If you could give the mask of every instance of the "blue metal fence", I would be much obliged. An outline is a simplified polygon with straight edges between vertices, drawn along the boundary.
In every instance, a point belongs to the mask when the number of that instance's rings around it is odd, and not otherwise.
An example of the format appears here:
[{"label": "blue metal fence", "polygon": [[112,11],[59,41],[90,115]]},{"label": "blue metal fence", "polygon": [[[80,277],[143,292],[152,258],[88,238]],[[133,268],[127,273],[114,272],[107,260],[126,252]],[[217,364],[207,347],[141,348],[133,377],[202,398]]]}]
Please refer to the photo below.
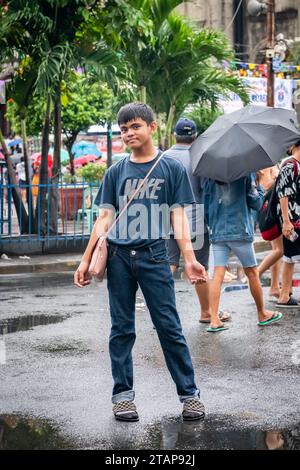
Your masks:
[{"label": "blue metal fence", "polygon": [[[57,184],[17,185],[7,184],[2,176],[0,180],[0,243],[18,241],[23,243],[35,241],[64,240],[71,240],[86,239],[90,235],[94,222],[98,215],[99,210],[95,203],[95,198],[101,183],[80,182],[69,184],[61,181]],[[19,210],[18,212],[13,201],[13,191],[14,187],[20,195]],[[46,205],[43,219],[41,204],[41,191],[43,187],[46,193]],[[28,188],[33,196],[28,202],[26,197]],[[25,213],[22,214],[22,200],[25,207]]]}]

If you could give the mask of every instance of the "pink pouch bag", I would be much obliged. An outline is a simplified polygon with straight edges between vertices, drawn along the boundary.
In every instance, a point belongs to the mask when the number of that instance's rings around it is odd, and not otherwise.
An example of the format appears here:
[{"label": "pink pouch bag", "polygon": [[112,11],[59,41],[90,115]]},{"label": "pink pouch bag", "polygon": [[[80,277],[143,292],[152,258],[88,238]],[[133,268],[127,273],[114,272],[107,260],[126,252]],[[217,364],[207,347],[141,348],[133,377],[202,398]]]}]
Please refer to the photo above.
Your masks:
[{"label": "pink pouch bag", "polygon": [[100,237],[94,249],[89,267],[88,272],[89,275],[96,278],[98,281],[102,282],[104,277],[107,265],[108,255],[108,245],[105,237]]},{"label": "pink pouch bag", "polygon": [[154,169],[162,158],[164,154],[162,154],[157,160],[139,186],[134,192],[131,196],[129,200],[111,226],[105,235],[101,236],[97,242],[93,251],[91,259],[88,270],[88,274],[93,277],[95,277],[98,281],[102,282],[104,277],[107,265],[108,257],[108,248],[107,237],[117,223],[120,218],[125,212],[132,201],[142,188]]}]

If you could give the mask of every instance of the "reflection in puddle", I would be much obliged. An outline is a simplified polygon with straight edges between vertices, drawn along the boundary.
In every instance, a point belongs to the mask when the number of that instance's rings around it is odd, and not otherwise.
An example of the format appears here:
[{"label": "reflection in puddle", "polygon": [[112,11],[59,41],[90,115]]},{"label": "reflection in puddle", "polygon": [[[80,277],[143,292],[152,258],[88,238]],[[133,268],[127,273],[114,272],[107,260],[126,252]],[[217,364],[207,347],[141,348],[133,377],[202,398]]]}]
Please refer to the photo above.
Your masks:
[{"label": "reflection in puddle", "polygon": [[270,431],[261,431],[256,429],[246,428],[235,428],[232,424],[210,419],[197,423],[187,423],[170,419],[168,419],[149,427],[144,445],[152,449],[156,449],[203,450],[207,449],[214,450],[273,450],[277,449],[288,450],[300,450],[300,425],[290,430]]},{"label": "reflection in puddle", "polygon": [[29,315],[15,318],[5,319],[0,321],[0,335],[2,335],[16,332],[29,330],[36,326],[42,325],[46,325],[61,322],[67,319],[69,315]]},{"label": "reflection in puddle", "polygon": [[49,285],[52,289],[56,287],[68,286],[72,285],[73,273],[71,272],[58,273],[37,273],[28,273],[25,275],[5,275],[5,277],[0,277],[0,292],[6,293],[13,291],[14,293],[19,290],[29,289],[31,290],[40,290],[45,288],[48,296]]},{"label": "reflection in puddle", "polygon": [[53,427],[50,423],[45,420],[40,420],[14,415],[0,415],[0,450],[44,450],[65,449],[69,449],[73,446],[68,441],[59,434],[58,430]]},{"label": "reflection in puddle", "polygon": [[[127,433],[120,435],[117,430],[110,438],[108,442],[88,442],[88,448],[123,450],[137,449],[162,450],[280,450],[300,450],[300,424],[290,430],[272,431],[262,431],[251,428],[235,428],[231,423],[212,418],[196,423],[185,423],[179,420],[170,418],[149,426],[145,437],[141,442],[138,437],[133,440]],[[43,419],[37,419],[25,416],[2,414],[0,418],[0,450],[38,450],[73,449],[86,448],[86,443],[68,438],[62,435],[58,428],[48,421]]]}]

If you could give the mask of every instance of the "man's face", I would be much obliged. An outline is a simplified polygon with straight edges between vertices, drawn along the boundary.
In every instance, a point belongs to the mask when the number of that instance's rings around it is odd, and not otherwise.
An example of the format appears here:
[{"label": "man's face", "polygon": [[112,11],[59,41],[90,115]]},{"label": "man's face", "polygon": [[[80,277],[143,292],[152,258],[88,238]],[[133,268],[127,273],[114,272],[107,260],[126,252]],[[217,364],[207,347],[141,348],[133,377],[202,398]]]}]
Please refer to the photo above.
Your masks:
[{"label": "man's face", "polygon": [[155,122],[152,122],[149,126],[145,121],[140,118],[137,118],[131,121],[130,121],[125,124],[121,124],[120,126],[122,138],[126,146],[127,146],[133,150],[139,148],[145,144],[149,142],[150,139],[155,131],[157,126]]}]

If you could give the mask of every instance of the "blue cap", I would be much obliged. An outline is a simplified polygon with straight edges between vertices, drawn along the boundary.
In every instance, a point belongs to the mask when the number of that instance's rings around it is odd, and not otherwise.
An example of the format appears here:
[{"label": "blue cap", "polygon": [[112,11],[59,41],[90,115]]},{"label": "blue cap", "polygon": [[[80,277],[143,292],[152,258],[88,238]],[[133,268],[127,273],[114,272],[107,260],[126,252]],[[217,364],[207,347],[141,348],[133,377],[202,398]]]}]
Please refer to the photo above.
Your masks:
[{"label": "blue cap", "polygon": [[177,136],[192,136],[196,134],[197,134],[197,128],[196,123],[192,120],[191,120],[184,118],[180,118],[176,124],[175,127],[174,131]]}]

